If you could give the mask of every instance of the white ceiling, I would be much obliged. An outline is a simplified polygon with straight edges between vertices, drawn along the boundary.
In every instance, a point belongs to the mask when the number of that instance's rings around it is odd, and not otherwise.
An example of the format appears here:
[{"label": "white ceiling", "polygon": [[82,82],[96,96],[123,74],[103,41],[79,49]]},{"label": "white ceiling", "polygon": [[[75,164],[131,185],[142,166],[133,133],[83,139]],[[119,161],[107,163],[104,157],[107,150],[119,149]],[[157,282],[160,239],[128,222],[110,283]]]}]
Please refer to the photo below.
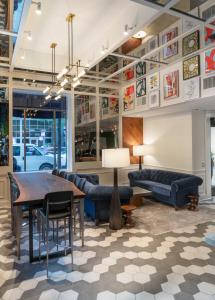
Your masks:
[{"label": "white ceiling", "polygon": [[[75,14],[74,23],[74,60],[81,59],[83,63],[92,65],[98,62],[102,58],[101,49],[103,44],[109,51],[113,50],[125,40],[123,33],[125,24],[132,26],[136,23],[136,28],[131,34],[138,31],[145,24],[158,12],[154,9],[135,3],[129,0],[37,0],[42,2],[42,15],[38,16],[35,12],[35,6],[31,4],[26,18],[19,34],[16,51],[14,52],[16,56],[14,57],[15,67],[32,69],[34,70],[51,71],[51,55],[50,44],[55,41],[58,45],[56,49],[56,67],[57,71],[61,70],[67,62],[67,29],[66,16],[71,12]],[[31,31],[32,35],[32,41],[28,41],[23,31]],[[24,52],[25,60],[20,59]]]}]

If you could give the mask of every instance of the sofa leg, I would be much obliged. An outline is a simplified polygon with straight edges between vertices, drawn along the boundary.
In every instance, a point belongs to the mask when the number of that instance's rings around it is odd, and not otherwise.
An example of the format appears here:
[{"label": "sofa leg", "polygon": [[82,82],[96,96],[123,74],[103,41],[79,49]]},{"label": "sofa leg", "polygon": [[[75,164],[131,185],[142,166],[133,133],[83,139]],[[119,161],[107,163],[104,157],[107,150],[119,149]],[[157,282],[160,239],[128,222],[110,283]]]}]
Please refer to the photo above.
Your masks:
[{"label": "sofa leg", "polygon": [[99,219],[97,217],[95,220],[95,226],[99,226]]}]

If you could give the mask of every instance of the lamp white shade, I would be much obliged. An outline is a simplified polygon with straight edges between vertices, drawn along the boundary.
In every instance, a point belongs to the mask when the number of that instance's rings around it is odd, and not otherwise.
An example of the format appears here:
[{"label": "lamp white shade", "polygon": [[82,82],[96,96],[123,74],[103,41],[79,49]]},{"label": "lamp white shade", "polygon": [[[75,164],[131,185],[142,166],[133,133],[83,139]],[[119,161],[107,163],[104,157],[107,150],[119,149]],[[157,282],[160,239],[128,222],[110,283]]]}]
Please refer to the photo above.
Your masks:
[{"label": "lamp white shade", "polygon": [[136,156],[143,156],[144,155],[144,151],[145,147],[144,145],[134,145],[133,148],[133,155]]},{"label": "lamp white shade", "polygon": [[103,149],[102,152],[102,167],[111,168],[117,168],[126,167],[130,165],[130,160],[129,149],[127,148],[116,148],[114,149]]}]

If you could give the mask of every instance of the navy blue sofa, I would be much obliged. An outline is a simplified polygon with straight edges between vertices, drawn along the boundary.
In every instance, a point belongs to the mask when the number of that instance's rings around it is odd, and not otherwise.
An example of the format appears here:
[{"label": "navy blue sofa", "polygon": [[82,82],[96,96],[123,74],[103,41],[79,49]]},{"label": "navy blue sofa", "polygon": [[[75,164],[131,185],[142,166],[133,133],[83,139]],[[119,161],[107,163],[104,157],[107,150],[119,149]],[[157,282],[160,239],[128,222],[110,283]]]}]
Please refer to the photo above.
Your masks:
[{"label": "navy blue sofa", "polygon": [[[105,222],[109,220],[110,203],[112,196],[113,187],[111,186],[99,185],[99,175],[90,174],[72,173],[67,173],[67,180],[74,182],[75,185],[86,194],[84,201],[85,214],[89,217],[94,220],[96,225],[101,221]],[[133,190],[128,186],[119,187],[119,190],[121,205],[129,204],[130,199],[133,195]]]},{"label": "navy blue sofa", "polygon": [[128,177],[130,182],[130,187],[135,187],[135,186],[152,191],[152,197],[159,201],[167,203],[174,206],[177,210],[177,207],[183,206],[189,202],[187,195],[194,194],[198,195],[198,187],[202,184],[203,180],[199,177],[193,175],[162,170],[150,169],[143,169],[145,170],[132,172],[128,173]]}]

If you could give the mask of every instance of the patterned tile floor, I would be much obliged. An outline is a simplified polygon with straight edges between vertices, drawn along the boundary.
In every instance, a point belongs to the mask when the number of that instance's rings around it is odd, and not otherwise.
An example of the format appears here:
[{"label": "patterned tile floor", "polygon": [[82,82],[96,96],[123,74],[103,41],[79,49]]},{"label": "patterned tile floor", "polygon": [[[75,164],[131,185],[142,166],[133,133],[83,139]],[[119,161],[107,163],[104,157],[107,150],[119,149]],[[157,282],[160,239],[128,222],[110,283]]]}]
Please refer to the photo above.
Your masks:
[{"label": "patterned tile floor", "polygon": [[[204,234],[215,231],[215,222],[211,221],[202,224],[192,225],[169,232],[156,235],[152,235],[143,228],[123,229],[115,232],[109,230],[108,226],[104,225],[97,228],[92,225],[87,227],[85,231],[85,247],[81,249],[79,239],[75,241],[74,266],[72,271],[70,255],[50,260],[50,277],[47,281],[45,262],[40,262],[28,264],[28,249],[27,228],[23,229],[22,246],[22,256],[20,262],[15,257],[15,242],[10,231],[10,209],[4,202],[0,208],[0,299],[9,300],[21,299],[60,300],[141,300],[215,300],[215,249],[204,243]],[[37,236],[35,234],[35,247],[38,247]]]}]

